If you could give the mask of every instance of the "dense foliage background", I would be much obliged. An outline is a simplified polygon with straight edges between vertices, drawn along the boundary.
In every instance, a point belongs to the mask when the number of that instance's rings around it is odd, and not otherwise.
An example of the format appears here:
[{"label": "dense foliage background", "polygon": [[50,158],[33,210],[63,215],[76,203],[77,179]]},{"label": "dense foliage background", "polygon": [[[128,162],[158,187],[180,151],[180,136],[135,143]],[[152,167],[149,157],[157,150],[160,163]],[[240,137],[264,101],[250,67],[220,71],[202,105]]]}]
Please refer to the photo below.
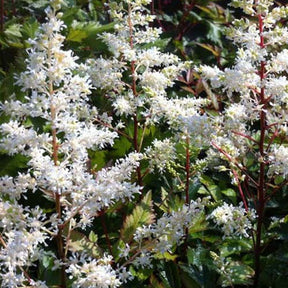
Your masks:
[{"label": "dense foliage background", "polygon": [[[121,287],[188,288],[199,287],[286,287],[288,274],[287,264],[288,258],[288,196],[286,179],[274,177],[269,196],[269,201],[265,202],[260,245],[256,251],[256,231],[253,237],[251,230],[257,231],[257,220],[252,221],[253,228],[249,226],[248,237],[235,233],[236,237],[225,237],[223,226],[213,223],[212,211],[224,204],[242,208],[246,205],[257,210],[257,202],[249,193],[256,192],[247,188],[251,183],[243,181],[244,196],[240,194],[239,183],[231,181],[231,173],[223,157],[220,161],[226,169],[216,169],[211,160],[210,143],[197,146],[197,132],[188,136],[174,128],[173,123],[162,119],[147,124],[141,117],[150,118],[143,112],[148,106],[147,102],[134,115],[118,110],[113,105],[113,98],[122,89],[112,83],[106,86],[97,87],[92,90],[88,103],[101,114],[111,118],[110,122],[102,116],[97,119],[97,124],[118,133],[113,145],[108,145],[99,150],[88,149],[87,171],[93,175],[104,169],[108,169],[131,152],[145,152],[152,157],[144,158],[139,166],[131,172],[131,182],[141,187],[141,194],[125,200],[119,199],[95,212],[95,216],[86,228],[70,230],[64,225],[60,230],[62,238],[70,241],[70,252],[81,251],[93,259],[101,259],[107,254],[114,256],[110,263],[113,268],[127,266],[134,279],[121,284]],[[202,65],[216,66],[221,70],[233,65],[237,50],[234,44],[224,36],[224,30],[232,25],[232,19],[246,17],[242,10],[230,7],[227,1],[183,0],[153,0],[147,7],[146,13],[156,15],[149,27],[161,28],[163,32],[156,41],[143,44],[144,49],[156,47],[163,53],[177,55],[181,61],[193,61],[180,70],[174,85],[167,85],[167,99],[195,98],[204,103],[196,107],[199,115],[219,116],[229,105],[230,98],[222,91],[209,89],[209,82],[195,67]],[[21,101],[27,101],[26,92],[16,83],[15,76],[26,70],[27,49],[31,47],[30,39],[34,39],[40,27],[46,20],[45,8],[50,4],[49,0],[3,0],[0,4],[0,101],[4,103],[12,98]],[[61,33],[65,35],[64,50],[72,50],[82,63],[89,59],[110,59],[113,55],[106,40],[100,37],[103,33],[117,33],[113,17],[109,13],[109,1],[91,0],[65,0],[61,5],[62,19],[66,26]],[[199,213],[186,225],[181,226],[184,233],[169,250],[155,253],[148,265],[132,265],[136,257],[142,255],[134,236],[138,228],[148,226],[165,216],[172,221],[172,216],[192,201],[199,201]],[[44,248],[45,252],[32,266],[20,270],[30,279],[45,281],[48,287],[118,287],[120,286],[79,283],[72,277],[64,281],[63,269],[55,266],[55,253],[61,258],[56,242],[51,237]],[[18,173],[27,172],[30,158],[20,153],[10,153],[3,148],[0,152],[0,176],[17,177]],[[55,213],[55,198],[39,189],[27,193],[19,199],[20,206],[39,207],[48,215]],[[259,171],[258,154],[252,152],[258,149],[250,137],[245,139],[251,149],[244,161],[248,171],[256,179]],[[50,131],[47,123],[40,117],[23,119],[23,124],[32,126],[38,131]],[[166,151],[176,156],[161,159],[162,151],[157,151],[157,140],[171,139],[174,148]],[[146,250],[156,243],[159,235],[151,233],[150,237],[145,238],[142,243]],[[286,143],[288,138],[275,132],[271,138],[277,143]],[[134,85],[128,70],[124,70],[123,78],[128,87]],[[251,130],[255,131],[261,127],[257,119],[251,121]],[[199,127],[199,136],[202,142],[209,130]],[[8,122],[11,115],[7,115],[2,111],[0,118],[1,123]],[[3,184],[0,189],[2,202],[8,201]],[[131,249],[125,257],[119,251],[125,250],[125,244],[129,244]],[[278,21],[281,27],[287,26],[287,17]],[[275,6],[287,6],[284,1],[275,1]],[[42,287],[39,283],[34,286],[27,280],[27,287]],[[145,89],[138,93],[142,95],[153,93]],[[161,64],[154,69],[161,72],[165,65]],[[255,260],[258,256],[260,264],[255,269]],[[5,242],[1,235],[1,244],[5,248]],[[83,217],[80,212],[75,221]],[[240,216],[232,221],[242,221]],[[287,49],[287,42],[281,49]],[[153,158],[159,162],[154,165]],[[266,141],[271,144],[268,135]]]}]

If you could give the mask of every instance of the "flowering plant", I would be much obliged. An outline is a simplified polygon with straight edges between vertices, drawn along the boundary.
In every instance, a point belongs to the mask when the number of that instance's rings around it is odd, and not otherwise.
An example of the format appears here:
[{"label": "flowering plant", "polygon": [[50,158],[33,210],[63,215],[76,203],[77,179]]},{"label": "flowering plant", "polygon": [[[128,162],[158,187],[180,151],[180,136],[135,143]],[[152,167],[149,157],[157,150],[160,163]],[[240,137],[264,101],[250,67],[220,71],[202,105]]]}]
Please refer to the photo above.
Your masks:
[{"label": "flowering plant", "polygon": [[[106,47],[99,57],[81,57],[65,46],[67,27],[62,9],[65,1],[51,0],[45,11],[46,17],[33,39],[29,39],[25,71],[16,76],[16,83],[22,91],[0,104],[4,120],[0,127],[0,151],[23,161],[24,166],[13,175],[4,175],[0,179],[0,244],[0,287],[125,287],[147,285],[151,287],[209,287],[208,279],[222,286],[245,285],[262,283],[260,257],[263,251],[263,240],[268,245],[272,238],[273,227],[280,225],[279,219],[267,220],[269,233],[263,236],[266,223],[265,209],[270,200],[282,192],[286,183],[286,114],[285,49],[279,49],[286,41],[286,29],[278,26],[278,21],[288,15],[288,9],[284,7],[273,7],[270,1],[232,1],[233,7],[242,7],[255,21],[250,25],[248,18],[234,21],[234,27],[227,28],[227,36],[240,45],[234,67],[222,69],[203,65],[197,68],[191,61],[183,61],[176,55],[163,51],[157,43],[162,31],[152,23],[156,17],[147,9],[152,0],[137,0],[109,1],[107,9],[114,28],[98,34],[97,41]],[[202,78],[202,88],[209,94],[207,98],[183,93],[176,84],[178,80],[183,82],[184,77]],[[228,94],[220,100],[227,106],[220,112],[216,93]],[[233,182],[219,180],[227,171]],[[73,22],[68,38],[74,33],[78,23]]]}]

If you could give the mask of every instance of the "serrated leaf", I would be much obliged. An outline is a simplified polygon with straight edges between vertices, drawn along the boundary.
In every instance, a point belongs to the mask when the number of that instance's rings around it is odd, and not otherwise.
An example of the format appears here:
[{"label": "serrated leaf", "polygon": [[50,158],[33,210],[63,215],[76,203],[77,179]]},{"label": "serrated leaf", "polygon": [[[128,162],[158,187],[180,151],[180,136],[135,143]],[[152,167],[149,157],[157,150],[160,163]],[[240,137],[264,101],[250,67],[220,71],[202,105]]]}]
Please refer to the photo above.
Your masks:
[{"label": "serrated leaf", "polygon": [[227,241],[226,241],[221,244],[220,253],[221,257],[226,257],[234,254],[238,254],[251,251],[253,247],[252,248],[252,244],[251,240],[247,239],[227,239]]},{"label": "serrated leaf", "polygon": [[208,28],[207,38],[215,43],[221,47],[222,46],[221,37],[221,31],[220,26],[213,22],[207,21],[208,26],[209,30]]},{"label": "serrated leaf", "polygon": [[89,240],[90,241],[94,243],[97,243],[98,239],[97,233],[96,235],[92,230],[89,234],[88,238]]},{"label": "serrated leaf", "polygon": [[141,281],[148,279],[152,273],[154,271],[151,269],[143,269],[135,270],[133,266],[130,266],[130,271],[132,275],[138,278],[138,280],[143,280]]},{"label": "serrated leaf", "polygon": [[191,235],[205,230],[207,229],[208,223],[206,219],[206,217],[204,213],[197,215],[193,221],[193,225],[189,228],[189,232]]},{"label": "serrated leaf", "polygon": [[92,22],[90,23],[80,23],[72,28],[70,30],[68,35],[66,39],[68,41],[76,42],[80,42],[89,37],[93,37],[95,40],[97,36],[97,34],[99,34],[113,30],[114,26],[114,23],[104,24],[106,25],[101,25],[97,22]]},{"label": "serrated leaf", "polygon": [[132,145],[130,141],[126,138],[124,137],[120,137],[122,138],[117,139],[114,141],[113,150],[110,154],[111,156],[116,158],[123,157],[124,157],[131,147]]},{"label": "serrated leaf", "polygon": [[27,21],[24,23],[22,28],[21,31],[24,37],[27,39],[31,38],[32,39],[34,38],[37,31],[39,27],[39,23],[35,20],[34,19],[30,21]]},{"label": "serrated leaf", "polygon": [[[98,237],[93,231],[91,231],[88,237],[83,233],[80,232],[76,230],[72,230],[69,234],[69,240],[68,247],[69,251],[76,252],[78,252],[82,251],[94,257],[96,257],[102,254],[102,252],[100,248],[97,243]],[[68,227],[67,225],[63,231],[63,232],[66,237],[68,237]]]},{"label": "serrated leaf", "polygon": [[169,194],[162,186],[161,188],[161,202],[158,207],[164,212],[168,212],[168,204]]},{"label": "serrated leaf", "polygon": [[9,27],[5,29],[4,34],[9,38],[11,36],[17,37],[21,38],[22,36],[21,29],[21,25],[19,24],[13,24],[9,26],[7,26]]},{"label": "serrated leaf", "polygon": [[154,219],[154,216],[152,206],[152,195],[150,190],[144,197],[139,205],[136,206],[132,212],[132,214],[126,217],[125,221],[122,228],[120,232],[121,236],[120,236],[122,240],[126,243],[129,243],[133,238],[134,233],[135,233],[137,228],[142,226],[144,225],[148,225],[152,223]]},{"label": "serrated leaf", "polygon": [[88,36],[86,32],[81,30],[77,30],[71,29],[69,32],[69,33],[66,39],[68,41],[76,42],[80,42]]}]

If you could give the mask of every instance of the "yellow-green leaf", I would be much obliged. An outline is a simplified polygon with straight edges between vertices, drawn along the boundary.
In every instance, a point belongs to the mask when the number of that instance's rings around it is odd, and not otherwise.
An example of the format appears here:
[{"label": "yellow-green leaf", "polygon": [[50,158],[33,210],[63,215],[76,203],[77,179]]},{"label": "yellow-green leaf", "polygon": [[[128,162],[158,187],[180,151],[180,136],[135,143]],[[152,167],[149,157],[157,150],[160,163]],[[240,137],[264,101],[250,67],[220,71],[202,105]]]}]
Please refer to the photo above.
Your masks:
[{"label": "yellow-green leaf", "polygon": [[137,228],[142,226],[144,225],[148,225],[152,223],[154,219],[154,216],[152,206],[152,198],[151,191],[149,191],[144,197],[139,205],[136,206],[132,212],[132,214],[126,217],[124,224],[121,230],[121,238],[125,243],[129,243],[133,238],[134,233],[135,233]]}]

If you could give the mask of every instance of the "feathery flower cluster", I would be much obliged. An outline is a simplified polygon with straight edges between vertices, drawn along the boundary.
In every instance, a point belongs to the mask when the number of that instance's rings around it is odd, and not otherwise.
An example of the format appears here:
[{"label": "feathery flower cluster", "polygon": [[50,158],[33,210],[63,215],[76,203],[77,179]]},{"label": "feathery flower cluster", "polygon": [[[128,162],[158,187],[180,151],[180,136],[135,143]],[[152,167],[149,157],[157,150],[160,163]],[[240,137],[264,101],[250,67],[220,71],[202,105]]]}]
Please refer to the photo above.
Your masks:
[{"label": "feathery flower cluster", "polygon": [[93,288],[91,287],[100,288],[119,287],[122,283],[121,279],[121,275],[114,270],[111,265],[112,257],[109,255],[104,255],[101,259],[97,260],[87,257],[83,256],[79,258],[75,254],[75,257],[71,257],[70,261],[71,263],[66,271],[71,275],[70,277],[73,281],[72,287],[75,288]]},{"label": "feathery flower cluster", "polygon": [[[138,166],[142,156],[137,153],[131,153],[124,159],[116,161],[115,166],[91,173],[87,165],[88,157],[88,149],[100,149],[113,144],[117,134],[95,124],[94,119],[99,116],[96,109],[89,104],[89,95],[93,87],[88,76],[83,74],[83,65],[77,63],[78,57],[74,56],[71,50],[63,51],[63,43],[66,38],[60,34],[65,27],[59,11],[58,0],[51,2],[51,8],[46,9],[46,22],[41,27],[35,39],[30,41],[31,46],[28,50],[27,70],[21,73],[16,82],[27,95],[23,102],[12,100],[1,104],[1,112],[11,116],[11,121],[1,124],[0,129],[3,136],[0,141],[0,148],[12,155],[19,153],[27,157],[28,172],[14,178],[6,176],[0,179],[2,200],[0,213],[2,229],[0,259],[2,287],[21,287],[31,280],[23,271],[41,256],[40,252],[48,236],[57,234],[62,223],[76,222],[76,215],[78,222],[73,228],[84,228],[91,223],[93,217],[102,209],[120,200],[131,199],[135,193],[140,194],[140,187],[130,181],[132,171]],[[112,267],[107,264],[94,267],[93,260],[83,266],[88,278],[84,281],[83,272],[77,275],[71,270],[73,277],[81,277],[75,280],[75,287],[118,287],[120,283]],[[43,215],[40,208],[24,208],[16,202],[29,191],[42,191],[44,196],[58,203],[57,214],[52,214],[47,220]],[[104,283],[92,286],[90,278]],[[45,124],[41,130],[38,126],[38,121]],[[38,285],[45,287],[43,282]]]},{"label": "feathery flower cluster", "polygon": [[1,245],[4,245],[0,251],[0,267],[1,287],[17,287],[22,286],[22,284],[26,279],[23,270],[19,272],[19,267],[26,267],[30,266],[41,257],[41,245],[46,245],[45,241],[48,239],[48,235],[42,228],[42,224],[45,219],[45,217],[39,207],[33,208],[26,207],[24,208],[20,205],[16,203],[14,204],[9,201],[2,201],[0,205],[0,227],[2,231],[1,236]]},{"label": "feathery flower cluster", "polygon": [[[116,114],[122,116],[135,115],[138,110],[146,118],[146,125],[157,122],[164,117],[172,124],[180,123],[179,117],[183,111],[187,111],[187,115],[192,115],[188,111],[190,106],[194,106],[195,110],[204,104],[205,101],[197,103],[194,99],[184,99],[182,104],[180,99],[174,101],[167,99],[166,90],[168,87],[172,87],[180,72],[192,65],[188,62],[181,62],[177,56],[169,53],[162,53],[158,47],[145,48],[142,44],[155,42],[158,38],[161,32],[160,28],[151,28],[149,25],[155,17],[147,12],[144,5],[152,1],[130,1],[126,0],[119,4],[115,2],[110,2],[110,14],[115,22],[115,33],[103,33],[100,37],[107,45],[114,57],[106,59],[102,58],[96,59],[89,59],[87,62],[87,72],[90,76],[95,86],[109,91],[107,94],[110,98]],[[137,85],[137,92],[131,88],[132,82],[126,83],[122,75],[125,71],[129,73]],[[131,71],[131,64],[134,68]],[[171,111],[175,111],[173,116]]]},{"label": "feathery flower cluster", "polygon": [[203,216],[205,206],[208,200],[206,197],[205,199],[198,199],[195,201],[192,200],[188,205],[184,204],[179,210],[166,213],[154,223],[148,226],[138,227],[134,236],[134,240],[136,240],[140,246],[145,239],[156,239],[155,245],[151,248],[152,250],[148,254],[152,252],[158,254],[156,253],[172,252],[172,251],[176,244],[179,245],[183,239],[185,235],[185,229],[190,229],[199,219],[199,217]]},{"label": "feathery flower cluster", "polygon": [[174,145],[174,143],[172,143],[170,139],[167,138],[163,140],[159,140],[155,139],[152,143],[153,146],[150,147],[150,146],[145,149],[145,153],[150,160],[149,161],[150,169],[153,171],[156,167],[161,173],[165,171],[169,166],[176,158],[176,153]]},{"label": "feathery flower cluster", "polygon": [[275,144],[271,149],[271,156],[268,156],[269,161],[271,161],[271,165],[269,167],[268,175],[274,175],[272,174],[280,175],[286,178],[288,174],[288,148],[284,146],[280,145],[280,146]]},{"label": "feathery flower cluster", "polygon": [[220,227],[224,234],[223,237],[234,237],[232,236],[249,237],[250,232],[253,227],[253,221],[255,221],[256,217],[255,211],[253,209],[246,211],[242,206],[236,207],[231,204],[229,206],[226,202],[221,206],[217,207],[206,219],[212,219],[216,224],[216,225]]},{"label": "feathery flower cluster", "polygon": [[[32,286],[46,288],[45,282],[30,279],[25,272],[44,256],[43,248],[52,237],[57,239],[59,259],[55,256],[55,264],[52,269],[68,273],[74,288],[116,288],[134,277],[125,267],[133,264],[136,269],[153,268],[153,260],[166,252],[173,253],[195,225],[210,218],[224,232],[224,237],[248,237],[256,218],[254,210],[249,210],[224,203],[205,218],[206,199],[187,202],[193,167],[188,148],[207,149],[211,141],[221,154],[220,158],[228,160],[231,168],[241,173],[247,153],[256,147],[255,161],[258,166],[265,162],[267,175],[273,179],[278,175],[288,177],[288,149],[282,145],[272,143],[280,132],[284,139],[288,134],[288,78],[288,49],[278,49],[279,45],[287,44],[288,38],[288,28],[278,26],[279,19],[288,16],[288,8],[275,8],[271,0],[234,0],[232,6],[241,8],[251,16],[261,15],[261,34],[258,25],[247,20],[234,20],[234,28],[227,28],[227,36],[239,47],[234,67],[222,70],[204,65],[198,69],[204,79],[216,90],[224,92],[231,103],[219,116],[212,117],[202,109],[210,101],[203,99],[168,97],[167,88],[172,87],[179,74],[192,64],[188,62],[181,62],[177,56],[162,52],[160,48],[153,46],[161,33],[161,29],[151,27],[154,16],[150,15],[145,7],[153,0],[137,0],[109,1],[109,13],[114,22],[115,33],[103,33],[100,37],[110,50],[112,56],[89,60],[84,64],[78,64],[79,60],[72,51],[63,49],[65,37],[61,34],[65,28],[59,10],[59,0],[51,0],[51,8],[46,9],[46,20],[28,50],[27,70],[21,73],[16,82],[26,94],[23,102],[15,99],[0,104],[0,111],[10,116],[10,120],[0,125],[0,149],[11,155],[22,154],[27,161],[28,171],[13,177],[5,176],[0,178],[0,227],[1,231],[0,270],[1,284],[4,288]],[[87,251],[72,251],[72,233],[91,226],[94,219],[116,204],[134,199],[135,195],[141,194],[143,187],[131,181],[132,175],[136,170],[139,184],[146,175],[139,168],[142,159],[147,159],[150,171],[166,172],[177,159],[175,143],[180,140],[186,139],[186,159],[187,203],[174,212],[166,213],[152,223],[137,227],[131,243],[119,243],[120,261],[101,251],[102,257],[86,255]],[[89,151],[112,147],[118,135],[114,130],[127,137],[137,152],[131,152],[116,161],[113,166],[101,169],[89,166]],[[31,193],[37,191],[54,203],[56,212],[45,216],[40,207],[23,207],[20,203]],[[107,114],[100,115],[96,107],[91,105],[90,94],[93,89],[102,89],[113,107],[115,119]],[[171,137],[146,144],[144,137],[148,129],[161,121],[168,125]],[[269,139],[260,147],[259,134],[255,129],[259,123],[265,131],[260,137]],[[119,131],[132,119],[133,133]],[[197,160],[195,166],[201,167],[206,163]],[[206,154],[215,156],[215,149]],[[111,245],[107,232],[107,247]],[[112,127],[120,119],[117,129]],[[125,259],[125,263],[122,267],[118,264]],[[251,178],[256,187],[261,186]],[[260,152],[265,156],[256,158]]]},{"label": "feathery flower cluster", "polygon": [[[288,7],[274,7],[274,2],[269,0],[251,1],[234,0],[231,5],[243,9],[245,13],[260,18],[261,28],[261,34],[259,24],[253,23],[248,19],[235,19],[233,27],[227,28],[227,37],[232,40],[238,47],[235,67],[222,69],[203,65],[198,68],[205,80],[209,81],[213,89],[225,92],[231,103],[223,114],[219,116],[217,132],[214,136],[213,142],[230,156],[232,166],[236,160],[239,164],[243,163],[249,148],[245,143],[248,138],[255,139],[256,133],[252,126],[255,122],[259,122],[262,112],[265,117],[267,133],[273,134],[273,128],[277,124],[277,129],[287,135],[287,88],[288,84],[287,75],[287,49],[280,49],[282,45],[287,43],[287,27],[280,27],[278,20],[288,17]],[[273,145],[268,147],[267,153],[271,166],[269,170],[271,177],[273,172],[287,176],[286,169],[276,169],[277,163],[281,163],[280,155]],[[283,39],[275,40],[277,34],[283,36]],[[264,65],[266,70],[263,72]]]}]

